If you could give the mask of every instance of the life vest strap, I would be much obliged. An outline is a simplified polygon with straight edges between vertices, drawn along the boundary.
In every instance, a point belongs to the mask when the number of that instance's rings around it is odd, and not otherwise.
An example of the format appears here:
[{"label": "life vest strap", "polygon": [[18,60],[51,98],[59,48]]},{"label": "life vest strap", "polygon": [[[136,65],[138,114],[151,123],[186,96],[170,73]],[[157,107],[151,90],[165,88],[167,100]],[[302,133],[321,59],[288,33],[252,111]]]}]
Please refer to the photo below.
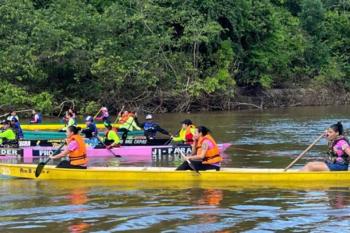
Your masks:
[{"label": "life vest strap", "polygon": [[82,159],[87,159],[85,158],[87,157],[85,153],[84,155],[75,157],[70,157],[70,161],[74,161]]}]

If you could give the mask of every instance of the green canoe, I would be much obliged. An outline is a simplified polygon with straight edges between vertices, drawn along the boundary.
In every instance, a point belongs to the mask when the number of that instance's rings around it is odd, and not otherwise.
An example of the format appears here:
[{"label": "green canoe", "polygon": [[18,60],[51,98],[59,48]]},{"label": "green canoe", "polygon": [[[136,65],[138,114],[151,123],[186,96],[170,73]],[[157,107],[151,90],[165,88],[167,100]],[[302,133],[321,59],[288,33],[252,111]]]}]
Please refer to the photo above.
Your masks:
[{"label": "green canoe", "polygon": [[[66,138],[66,136],[65,132],[45,131],[24,131],[24,140],[47,140],[62,139]],[[130,131],[128,134],[128,136],[140,136],[144,135],[144,131],[140,130],[136,130],[138,131]],[[99,133],[100,136],[104,136],[104,133],[102,132]],[[121,138],[122,134],[123,133],[118,133]]]}]

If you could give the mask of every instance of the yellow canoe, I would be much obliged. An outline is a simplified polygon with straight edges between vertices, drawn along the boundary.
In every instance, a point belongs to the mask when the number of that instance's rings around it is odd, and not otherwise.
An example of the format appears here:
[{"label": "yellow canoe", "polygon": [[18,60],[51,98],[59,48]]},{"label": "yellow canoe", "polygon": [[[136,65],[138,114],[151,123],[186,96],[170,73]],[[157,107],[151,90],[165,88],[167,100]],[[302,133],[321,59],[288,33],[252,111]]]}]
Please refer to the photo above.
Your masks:
[{"label": "yellow canoe", "polygon": [[234,168],[224,168],[220,171],[202,171],[198,174],[192,171],[175,171],[174,168],[156,167],[91,167],[85,170],[81,169],[60,169],[50,165],[45,166],[40,176],[35,179],[36,164],[0,164],[0,174],[7,176],[19,178],[50,180],[75,180],[98,181],[138,182],[156,182],[165,184],[168,182],[182,182],[199,183],[219,185],[221,183],[227,184],[242,183],[251,183],[255,185],[264,184],[280,183],[285,185],[289,185],[293,186],[297,184],[310,185],[320,184],[341,185],[350,184],[350,174],[348,171],[340,172],[302,172],[295,170],[290,170],[285,172],[281,169],[256,169]]},{"label": "yellow canoe", "polygon": [[[21,126],[23,130],[53,130],[57,131],[62,129],[65,126],[62,124],[23,124]],[[97,128],[102,129],[106,128],[105,127],[104,124],[96,124]],[[78,127],[85,128],[86,128],[86,125],[84,124],[78,124]],[[114,127],[118,127],[120,125],[118,124],[113,124]]]}]

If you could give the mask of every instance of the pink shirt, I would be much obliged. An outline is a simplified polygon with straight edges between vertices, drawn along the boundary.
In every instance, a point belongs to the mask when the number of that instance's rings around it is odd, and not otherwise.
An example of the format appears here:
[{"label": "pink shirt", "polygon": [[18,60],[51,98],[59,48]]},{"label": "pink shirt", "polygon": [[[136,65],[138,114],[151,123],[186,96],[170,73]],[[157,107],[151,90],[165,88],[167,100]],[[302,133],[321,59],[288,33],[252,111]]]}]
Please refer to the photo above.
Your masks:
[{"label": "pink shirt", "polygon": [[68,150],[72,152],[73,151],[77,150],[78,148],[78,143],[74,140],[72,140],[68,145]]}]

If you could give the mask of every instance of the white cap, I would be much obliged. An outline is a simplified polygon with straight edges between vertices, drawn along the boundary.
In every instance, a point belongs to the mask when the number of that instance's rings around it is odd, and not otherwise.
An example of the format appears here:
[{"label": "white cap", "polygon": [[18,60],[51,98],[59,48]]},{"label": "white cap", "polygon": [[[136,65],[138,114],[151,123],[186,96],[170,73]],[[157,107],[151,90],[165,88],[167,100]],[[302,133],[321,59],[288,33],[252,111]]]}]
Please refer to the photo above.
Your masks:
[{"label": "white cap", "polygon": [[93,120],[92,116],[87,116],[85,120],[87,123],[89,121],[90,122],[94,121]]},{"label": "white cap", "polygon": [[153,118],[151,114],[147,114],[145,118],[147,120],[151,120]]},{"label": "white cap", "polygon": [[102,106],[101,111],[107,111],[109,110],[105,107],[103,107]]}]

